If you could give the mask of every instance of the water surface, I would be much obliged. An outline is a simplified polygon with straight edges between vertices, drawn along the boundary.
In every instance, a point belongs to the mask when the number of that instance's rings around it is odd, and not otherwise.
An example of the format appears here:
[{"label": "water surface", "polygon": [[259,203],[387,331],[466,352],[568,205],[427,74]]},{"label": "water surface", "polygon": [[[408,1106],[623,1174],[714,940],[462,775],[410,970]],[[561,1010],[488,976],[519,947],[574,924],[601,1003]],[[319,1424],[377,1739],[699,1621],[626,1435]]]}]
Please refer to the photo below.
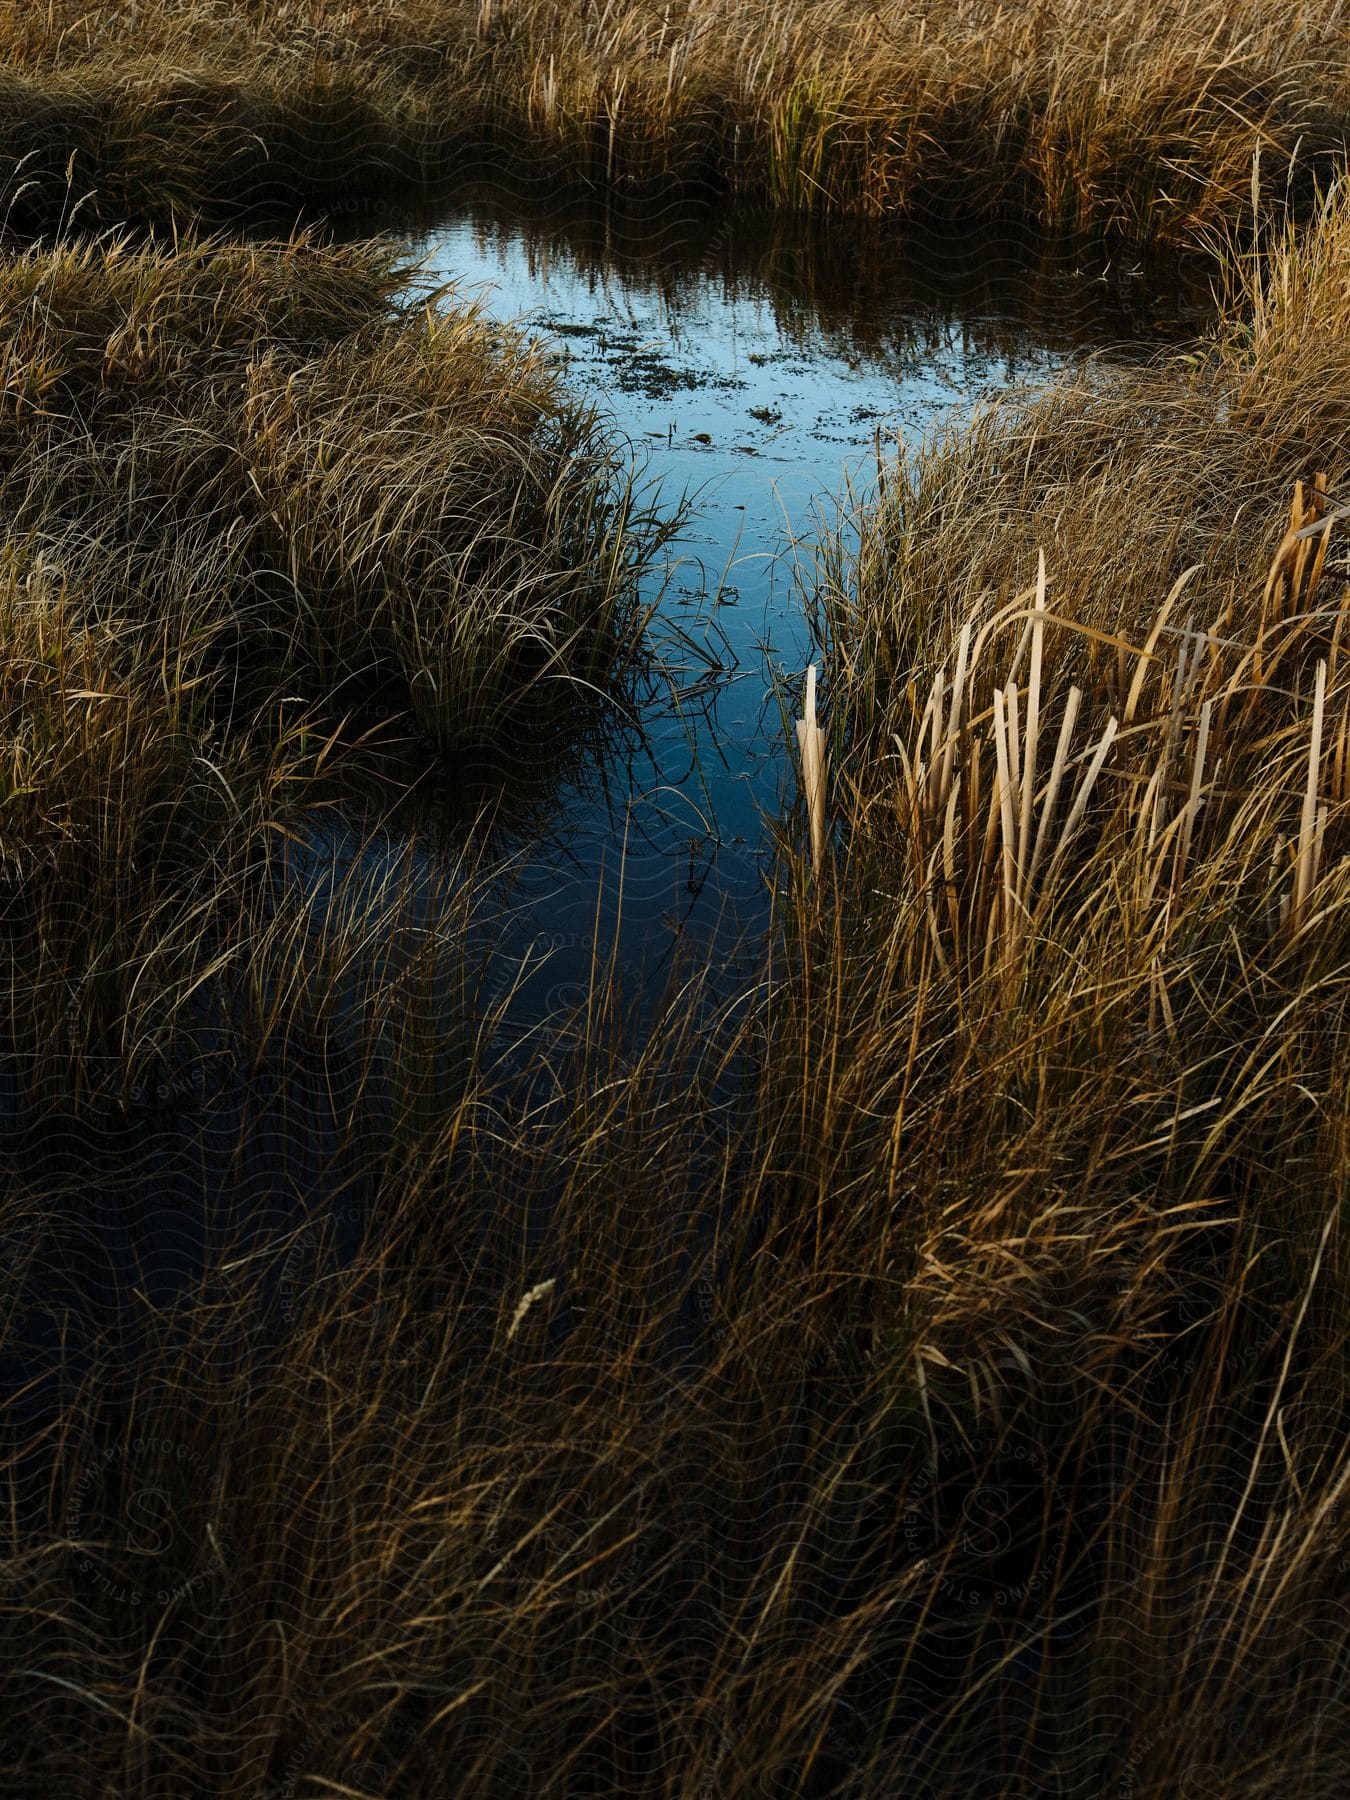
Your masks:
[{"label": "water surface", "polygon": [[991,391],[1046,379],[1089,351],[1132,360],[1195,322],[1184,301],[1151,297],[1131,275],[1081,269],[990,238],[957,240],[678,214],[621,229],[603,212],[552,219],[485,202],[412,239],[430,274],[550,343],[565,359],[570,384],[594,400],[667,496],[692,495],[698,516],[650,588],[661,599],[651,642],[664,673],[643,692],[636,732],[603,777],[562,782],[549,831],[529,844],[512,888],[514,931],[502,944],[498,986],[516,981],[526,945],[552,949],[545,973],[518,990],[522,1020],[563,1009],[585,989],[596,933],[641,995],[650,997],[676,944],[695,945],[725,967],[728,992],[748,969],[736,949],[762,926],[766,911],[764,818],[780,816],[794,780],[783,711],[820,647],[811,642],[803,599],[810,586],[810,540],[846,482],[865,493],[880,455],[902,453]]}]

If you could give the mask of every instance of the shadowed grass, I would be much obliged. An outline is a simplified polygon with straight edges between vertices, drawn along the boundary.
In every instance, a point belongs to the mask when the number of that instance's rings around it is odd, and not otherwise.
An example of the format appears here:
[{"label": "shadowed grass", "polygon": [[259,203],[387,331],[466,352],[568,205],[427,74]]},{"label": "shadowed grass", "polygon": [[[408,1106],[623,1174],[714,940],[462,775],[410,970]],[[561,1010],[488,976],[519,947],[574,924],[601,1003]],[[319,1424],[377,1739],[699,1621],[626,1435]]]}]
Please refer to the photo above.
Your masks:
[{"label": "shadowed grass", "polygon": [[[236,1209],[248,1130],[214,1241],[171,1308],[123,1292],[10,1423],[0,1505],[5,1524],[4,1763],[19,1791],[408,1794],[466,1794],[857,1795],[1326,1795],[1347,1759],[1346,1143],[1350,704],[1347,439],[1350,210],[1333,196],[1310,236],[1273,242],[1236,273],[1229,320],[1191,358],[1003,400],[885,477],[850,537],[823,535],[813,584],[826,649],[830,848],[816,873],[797,820],[785,822],[775,924],[758,986],[718,1011],[697,968],[678,971],[652,1030],[625,1034],[626,995],[601,951],[585,999],[513,1082],[490,1052],[523,1021],[483,1008],[460,943],[476,904],[471,860],[446,873],[437,936],[411,857],[248,914],[250,1079],[274,1060],[299,1072],[288,1094],[246,1084],[234,1104],[295,1122],[322,1090],[336,1095],[328,1186],[260,1182],[261,1220]],[[90,1236],[74,1169],[61,1189],[8,1184],[5,1215],[26,1279],[5,1292],[10,1337]],[[72,640],[64,700],[113,677]],[[61,851],[54,805],[32,821]],[[252,782],[289,779],[283,755]]]}]

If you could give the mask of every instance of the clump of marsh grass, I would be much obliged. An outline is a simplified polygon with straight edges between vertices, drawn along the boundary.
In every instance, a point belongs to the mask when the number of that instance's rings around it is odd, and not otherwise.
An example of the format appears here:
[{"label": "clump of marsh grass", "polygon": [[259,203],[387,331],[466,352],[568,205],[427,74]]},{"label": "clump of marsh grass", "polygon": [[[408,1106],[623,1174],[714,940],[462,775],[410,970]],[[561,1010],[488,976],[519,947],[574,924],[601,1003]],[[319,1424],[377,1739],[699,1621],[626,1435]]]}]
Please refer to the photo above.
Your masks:
[{"label": "clump of marsh grass", "polygon": [[[889,1089],[896,1081],[889,1045],[907,1043],[905,1080],[935,1081],[943,1133],[960,1113],[964,1076],[976,1083],[971,1128],[1006,1082],[1007,1118],[1035,1137],[1051,1117],[1073,1132],[1121,1131],[1106,1167],[1149,1143],[1189,1198],[1262,1190],[1267,1151],[1246,1162],[1240,1144],[1305,1141],[1292,1122],[1306,1101],[1255,1048],[1305,1015],[1323,1022],[1299,1043],[1327,1060],[1309,1091],[1334,1078],[1342,841],[1345,569],[1338,437],[1315,429],[1350,374],[1328,346],[1311,395],[1278,318],[1279,296],[1300,286],[1274,264],[1272,311],[1260,349],[1220,336],[1196,358],[1112,380],[1070,380],[1043,396],[991,405],[968,430],[891,472],[852,558],[826,556],[820,592],[846,751],[836,760],[836,787],[860,881],[876,896],[860,913],[848,898],[848,925],[883,941],[890,980],[859,991],[866,1016],[901,1002],[906,1025],[865,1027]],[[1304,254],[1331,277],[1317,304],[1333,306],[1344,202]],[[907,1129],[896,1124],[879,1150],[899,1195]],[[1058,1082],[1106,1084],[1071,1104]],[[846,1116],[866,1133],[875,1109],[850,1102]],[[1065,1167],[1099,1166],[1084,1143]],[[937,1009],[932,1030],[912,1018],[918,1004]],[[912,1121],[922,1143],[927,1108]]]},{"label": "clump of marsh grass", "polygon": [[9,262],[0,281],[0,339],[7,377],[0,478],[12,527],[112,615],[196,618],[228,662],[240,704],[259,703],[281,682],[328,706],[334,719],[372,696],[404,710],[434,749],[449,757],[572,721],[633,659],[638,626],[637,579],[669,525],[641,505],[592,414],[571,404],[542,350],[469,310],[394,301],[411,273],[386,246],[323,251],[302,240],[252,249],[181,243],[170,253],[118,243],[30,253]]},{"label": "clump of marsh grass", "polygon": [[593,415],[573,407],[541,351],[478,315],[396,300],[409,271],[382,245],[323,251],[304,239],[246,249],[181,241],[172,253],[115,241],[16,256],[0,272],[0,483],[8,514],[0,592],[8,646],[0,672],[4,757],[3,880],[6,942],[16,978],[7,991],[7,1035],[28,1113],[67,1092],[161,1083],[167,1033],[254,948],[250,935],[266,916],[268,850],[308,812],[362,786],[386,806],[377,743],[400,731],[421,748],[417,770],[493,763],[494,780],[523,790],[584,734],[636,656],[642,617],[636,583],[673,523],[642,507]]}]

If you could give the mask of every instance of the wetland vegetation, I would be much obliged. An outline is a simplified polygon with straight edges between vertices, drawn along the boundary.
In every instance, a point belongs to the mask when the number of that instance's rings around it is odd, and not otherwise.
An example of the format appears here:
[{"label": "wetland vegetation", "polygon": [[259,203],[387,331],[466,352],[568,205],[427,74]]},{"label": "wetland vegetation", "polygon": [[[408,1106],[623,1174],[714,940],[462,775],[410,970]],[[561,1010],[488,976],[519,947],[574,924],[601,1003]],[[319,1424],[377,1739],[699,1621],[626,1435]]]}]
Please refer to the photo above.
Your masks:
[{"label": "wetland vegetation", "polygon": [[1275,191],[1302,190],[1345,149],[1350,90],[1344,5],[1277,7],[1268,0],[1189,0],[1179,14],[1150,0],[1011,5],[999,0],[861,5],[855,0],[606,0],[595,7],[572,0],[359,0],[340,9],[312,0],[242,5],[226,0],[137,0],[88,8],[81,0],[53,0],[9,14],[0,32],[6,75],[0,106],[0,151],[25,163],[17,216],[30,224],[62,218],[77,202],[105,221],[437,195],[467,171],[506,182],[626,187],[669,199],[691,186],[794,209],[1032,217],[1058,229],[1106,231],[1124,242],[1190,246],[1198,230],[1234,222],[1249,210],[1251,149],[1259,143]]},{"label": "wetland vegetation", "polygon": [[[1343,1218],[1350,1157],[1350,214],[1344,9],[1003,7],[665,5],[53,5],[0,25],[8,241],[0,268],[0,921],[7,974],[0,1023],[0,1776],[16,1795],[701,1796],[1326,1795],[1350,1767],[1350,1259]],[[891,454],[795,552],[801,610],[820,650],[830,838],[817,867],[800,804],[770,820],[762,942],[740,987],[691,939],[642,1008],[598,931],[561,1032],[522,1028],[493,948],[514,849],[569,768],[605,766],[613,725],[652,670],[651,601],[687,510],[650,490],[557,355],[456,292],[432,292],[388,241],[262,231],[261,215],[433,200],[464,179],[594,184],[686,205],[691,186],[791,210],[1037,221],[1107,247],[1196,252],[1221,285],[1203,336],[1148,357],[1090,357]],[[408,796],[456,785],[476,771],[449,822],[412,831]],[[785,764],[797,691],[781,689]]]}]

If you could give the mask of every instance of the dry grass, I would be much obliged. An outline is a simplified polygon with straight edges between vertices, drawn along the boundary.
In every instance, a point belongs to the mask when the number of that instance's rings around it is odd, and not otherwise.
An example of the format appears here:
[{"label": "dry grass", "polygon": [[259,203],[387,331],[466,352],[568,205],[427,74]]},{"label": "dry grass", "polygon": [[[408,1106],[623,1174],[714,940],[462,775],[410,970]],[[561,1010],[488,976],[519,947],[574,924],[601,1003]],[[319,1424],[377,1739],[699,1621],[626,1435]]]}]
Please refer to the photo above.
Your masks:
[{"label": "dry grass", "polygon": [[639,576],[675,521],[647,512],[593,416],[561,393],[556,369],[537,348],[441,295],[395,299],[409,271],[382,245],[323,251],[301,240],[249,249],[182,241],[171,254],[113,243],[21,255],[0,268],[0,492],[7,525],[0,593],[5,648],[0,663],[0,881],[9,972],[3,1040],[15,1058],[18,1116],[38,1119],[103,1087],[128,1093],[176,1058],[170,1043],[224,975],[267,965],[269,868],[299,822],[340,795],[386,809],[409,780],[452,794],[491,778],[521,802],[589,750],[640,649]]},{"label": "dry grass", "polygon": [[0,351],[6,373],[0,442],[0,490],[11,532],[89,593],[87,605],[122,619],[173,615],[181,633],[232,645],[236,684],[246,696],[276,676],[324,704],[334,717],[373,694],[410,712],[423,738],[446,756],[571,721],[631,661],[637,625],[636,576],[662,537],[592,415],[561,392],[556,364],[536,345],[490,322],[476,309],[403,293],[412,271],[379,243],[323,252],[304,240],[247,250],[181,242],[169,253],[112,243],[21,255],[0,269]]},{"label": "dry grass", "polygon": [[[29,900],[53,861],[67,894],[93,842],[101,894],[142,837],[222,846],[173,873],[182,893],[242,900],[213,930],[236,1062],[221,1108],[99,1136],[97,1195],[78,1154],[6,1170],[5,1374],[27,1376],[3,1438],[0,1768],[18,1793],[439,1795],[604,1794],[1300,1796],[1337,1792],[1348,1751],[1345,1179],[1349,774],[1350,208],[1333,197],[1310,234],[1271,241],[1237,265],[1227,321],[1196,357],[990,405],[967,432],[889,469],[854,553],[824,537],[815,582],[827,654],[828,820],[820,868],[789,835],[761,984],[718,1011],[696,967],[673,975],[664,1014],[638,1044],[623,1032],[627,997],[606,962],[545,1068],[505,1081],[491,1046],[513,1023],[475,988],[476,871],[467,860],[429,896],[410,855],[288,899],[263,824],[316,791],[309,745],[227,711],[223,767],[246,823],[196,778],[190,679],[223,653],[159,596],[144,623],[15,557],[6,577],[9,716],[46,734],[8,737]],[[108,1282],[93,1254],[154,1207],[151,1184],[166,1167],[213,1228],[176,1280]],[[57,370],[58,440],[88,400]],[[133,753],[146,783],[118,831]]]},{"label": "dry grass", "polygon": [[1314,236],[1287,239],[1248,272],[1243,310],[1200,358],[989,407],[971,431],[892,471],[854,557],[826,541],[818,600],[833,657],[834,809],[845,821],[835,908],[801,934],[799,1007],[784,1040],[802,1049],[781,1073],[785,1139],[802,1146],[803,1211],[814,1210],[816,1254],[893,1285],[905,1322],[888,1325],[940,1434],[1041,1421],[1072,1513],[1092,1517],[1090,1469],[1109,1466],[1097,1548],[1122,1584],[1100,1588],[1080,1645],[1085,1693],[1045,1687],[1044,1703],[1098,1719],[1134,1707],[1138,1792],[1179,1792],[1189,1762],[1227,1794],[1313,1790],[1345,1748],[1344,1528],[1347,1270],[1344,1243],[1350,682],[1344,651],[1350,607],[1346,433],[1350,207],[1333,197]]},{"label": "dry grass", "polygon": [[78,5],[13,11],[0,38],[9,70],[0,97],[0,140],[14,169],[14,223],[50,228],[75,206],[105,222],[304,205],[343,212],[355,204],[436,194],[467,175],[541,175],[555,184],[663,190],[695,185],[788,207],[874,214],[997,214],[1138,243],[1190,243],[1197,228],[1243,214],[1253,151],[1260,148],[1274,192],[1307,193],[1310,177],[1344,151],[1350,109],[1343,6],[1280,8],[1265,0],[1205,0],[1176,13],[1143,0],[1113,10],[1088,1],[1018,7],[975,0],[944,8],[817,0],[768,9],[758,0],[641,0],[585,8],[552,0],[423,0],[417,5]]}]

